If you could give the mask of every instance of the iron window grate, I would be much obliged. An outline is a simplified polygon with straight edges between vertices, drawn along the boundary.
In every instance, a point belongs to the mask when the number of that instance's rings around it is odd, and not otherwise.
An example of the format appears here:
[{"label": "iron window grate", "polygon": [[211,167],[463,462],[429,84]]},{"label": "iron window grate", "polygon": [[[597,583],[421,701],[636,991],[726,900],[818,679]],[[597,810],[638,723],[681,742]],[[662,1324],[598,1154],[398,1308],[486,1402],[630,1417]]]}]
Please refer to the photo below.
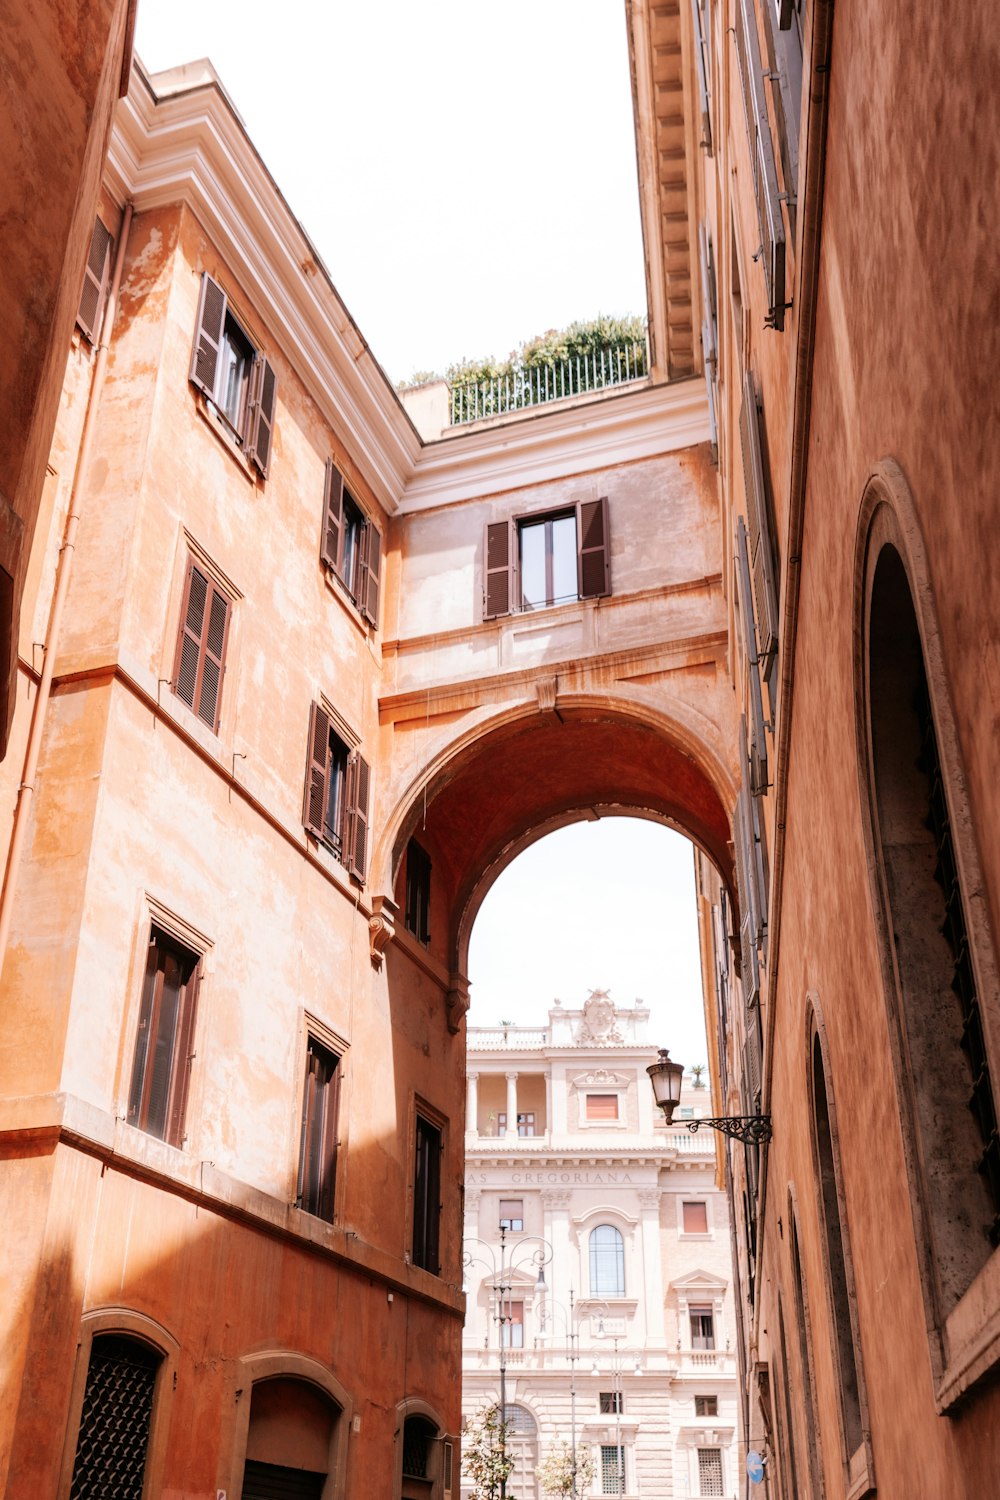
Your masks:
[{"label": "iron window grate", "polygon": [[143,1488],[158,1358],[153,1351],[132,1340],[112,1335],[94,1339],[88,1371],[70,1495],[72,1500],[141,1500]]}]

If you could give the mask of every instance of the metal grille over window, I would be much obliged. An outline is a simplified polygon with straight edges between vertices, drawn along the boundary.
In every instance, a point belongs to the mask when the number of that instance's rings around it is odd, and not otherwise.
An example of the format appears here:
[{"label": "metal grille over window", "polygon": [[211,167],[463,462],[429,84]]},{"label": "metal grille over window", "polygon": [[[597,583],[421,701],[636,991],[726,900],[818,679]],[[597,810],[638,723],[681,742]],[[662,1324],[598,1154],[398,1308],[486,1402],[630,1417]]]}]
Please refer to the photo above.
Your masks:
[{"label": "metal grille over window", "polygon": [[616,1445],[601,1445],[601,1472],[602,1494],[624,1494],[624,1452]]},{"label": "metal grille over window", "polygon": [[701,1497],[719,1497],[724,1496],[722,1458],[721,1449],[701,1448],[698,1452],[699,1484]]},{"label": "metal grille over window", "polygon": [[94,1339],[88,1372],[70,1494],[72,1500],[141,1500],[152,1412],[158,1356],[150,1349],[128,1338],[106,1336]]}]

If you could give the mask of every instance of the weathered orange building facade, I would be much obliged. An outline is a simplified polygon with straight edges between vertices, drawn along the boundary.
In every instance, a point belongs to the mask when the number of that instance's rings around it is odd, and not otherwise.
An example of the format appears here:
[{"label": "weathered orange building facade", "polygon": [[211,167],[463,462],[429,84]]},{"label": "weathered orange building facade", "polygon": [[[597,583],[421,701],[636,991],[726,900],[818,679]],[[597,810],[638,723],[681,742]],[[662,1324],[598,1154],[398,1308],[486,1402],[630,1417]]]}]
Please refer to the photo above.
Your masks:
[{"label": "weathered orange building facade", "polygon": [[[768,1456],[771,1492],[791,1498],[988,1494],[998,1467],[998,1185],[997,593],[991,572],[997,403],[987,341],[996,324],[996,46],[984,3],[951,18],[932,5],[864,7],[856,0],[635,0],[627,6],[650,300],[651,374],[616,388],[419,437],[206,64],[132,82],[111,138],[81,329],[74,337],[24,595],[16,711],[0,791],[14,821],[0,912],[4,1049],[0,1067],[6,1279],[0,1483],[11,1497],[111,1493],[122,1476],[162,1497],[385,1494],[445,1498],[458,1487],[464,1035],[470,927],[493,878],[533,838],[577,818],[633,813],[682,827],[697,845],[717,1106],[771,1117],[770,1145],[722,1152],[737,1223],[746,1438]],[[519,571],[531,534],[576,571],[576,587],[526,600]],[[136,1437],[125,1460],[105,1422]]]}]

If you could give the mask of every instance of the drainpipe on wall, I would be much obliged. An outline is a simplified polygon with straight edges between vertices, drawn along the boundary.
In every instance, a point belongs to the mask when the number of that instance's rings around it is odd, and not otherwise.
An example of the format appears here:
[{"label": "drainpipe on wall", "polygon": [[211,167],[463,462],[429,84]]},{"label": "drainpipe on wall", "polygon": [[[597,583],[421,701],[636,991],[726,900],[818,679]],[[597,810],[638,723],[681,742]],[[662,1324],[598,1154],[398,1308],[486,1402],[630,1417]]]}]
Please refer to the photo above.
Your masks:
[{"label": "drainpipe on wall", "polygon": [[111,285],[102,321],[100,338],[56,573],[54,592],[43,650],[43,667],[35,699],[15,811],[8,859],[0,901],[0,977],[3,969],[8,945],[14,897],[34,790],[34,783],[43,735],[64,606],[70,580],[80,517],[80,500],[89,479],[93,438],[105,380],[110,338],[116,314],[126,246],[133,213],[133,203],[125,204],[120,230]]}]

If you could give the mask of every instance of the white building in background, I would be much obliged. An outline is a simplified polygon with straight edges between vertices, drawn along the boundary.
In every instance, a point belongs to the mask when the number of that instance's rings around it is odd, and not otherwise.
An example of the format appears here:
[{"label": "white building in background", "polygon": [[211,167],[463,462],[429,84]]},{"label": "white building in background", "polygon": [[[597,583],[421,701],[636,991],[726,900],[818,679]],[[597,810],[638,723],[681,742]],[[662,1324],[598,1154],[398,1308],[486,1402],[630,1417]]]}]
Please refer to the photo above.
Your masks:
[{"label": "white building in background", "polygon": [[500,1399],[501,1335],[506,1369],[506,1399],[516,1463],[507,1491],[518,1500],[541,1500],[534,1467],[560,1439],[590,1454],[594,1474],[579,1495],[617,1494],[622,1455],[625,1495],[646,1500],[738,1494],[736,1326],[733,1307],[729,1225],[724,1193],[716,1187],[715,1132],[690,1133],[680,1121],[711,1113],[708,1089],[687,1075],[681,1105],[670,1129],[655,1109],[646,1070],[657,1054],[647,1038],[648,1009],[616,1007],[605,991],[594,991],[580,1010],[554,1004],[545,1027],[469,1028],[465,1222],[467,1312],[463,1348],[463,1418]]}]

